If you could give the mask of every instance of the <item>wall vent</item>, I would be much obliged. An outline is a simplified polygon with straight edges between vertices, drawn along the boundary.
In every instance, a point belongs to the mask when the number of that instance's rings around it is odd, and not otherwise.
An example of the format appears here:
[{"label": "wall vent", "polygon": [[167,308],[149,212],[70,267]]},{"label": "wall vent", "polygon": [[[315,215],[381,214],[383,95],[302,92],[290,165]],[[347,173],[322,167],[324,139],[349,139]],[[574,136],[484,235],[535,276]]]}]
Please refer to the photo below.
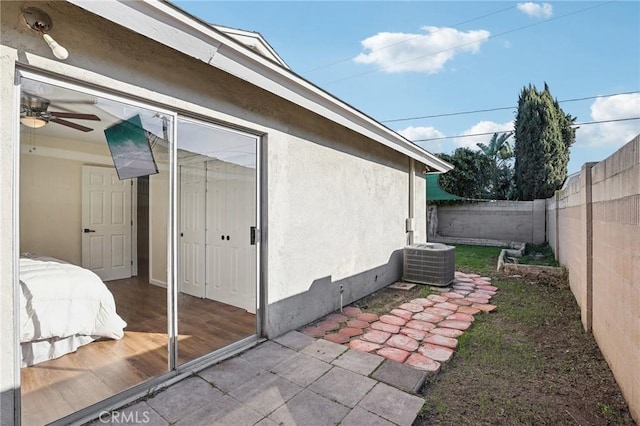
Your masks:
[{"label": "wall vent", "polygon": [[404,260],[403,279],[404,281],[437,286],[447,286],[454,280],[455,266],[455,247],[437,243],[422,243],[406,246],[404,249]]}]

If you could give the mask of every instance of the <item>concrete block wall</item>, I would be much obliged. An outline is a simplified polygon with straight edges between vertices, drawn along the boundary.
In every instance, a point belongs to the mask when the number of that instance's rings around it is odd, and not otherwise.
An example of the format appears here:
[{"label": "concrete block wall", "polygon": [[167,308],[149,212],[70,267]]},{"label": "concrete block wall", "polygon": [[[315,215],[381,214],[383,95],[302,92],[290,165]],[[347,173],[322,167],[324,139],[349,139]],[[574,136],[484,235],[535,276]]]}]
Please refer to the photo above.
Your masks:
[{"label": "concrete block wall", "polygon": [[533,201],[493,201],[463,204],[438,206],[438,237],[451,237],[513,241],[540,244],[545,242],[545,222],[546,204],[545,200],[537,200]]},{"label": "concrete block wall", "polygon": [[[582,320],[585,329],[592,332],[616,379],[629,405],[631,413],[636,422],[640,423],[640,328],[640,134],[607,159],[598,163],[586,163],[581,172],[580,177],[562,191],[558,192],[554,200],[547,200],[548,217],[557,217],[557,240],[552,246],[560,263],[568,268],[572,290],[581,308]],[[549,242],[554,237],[550,234],[552,227],[547,225]]]}]

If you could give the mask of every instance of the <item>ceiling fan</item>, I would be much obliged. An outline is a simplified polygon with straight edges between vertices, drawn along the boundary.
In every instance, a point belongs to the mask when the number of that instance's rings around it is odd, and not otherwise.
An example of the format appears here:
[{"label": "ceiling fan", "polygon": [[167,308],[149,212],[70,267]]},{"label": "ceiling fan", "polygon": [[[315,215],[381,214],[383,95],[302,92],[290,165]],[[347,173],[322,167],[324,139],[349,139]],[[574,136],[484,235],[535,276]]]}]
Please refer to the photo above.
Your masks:
[{"label": "ceiling fan", "polygon": [[21,97],[21,123],[30,128],[40,128],[50,122],[56,123],[65,126],[84,132],[89,132],[94,129],[66,120],[67,119],[72,119],[100,121],[99,117],[93,114],[87,114],[68,112],[47,111],[51,103],[48,99],[24,92]]}]

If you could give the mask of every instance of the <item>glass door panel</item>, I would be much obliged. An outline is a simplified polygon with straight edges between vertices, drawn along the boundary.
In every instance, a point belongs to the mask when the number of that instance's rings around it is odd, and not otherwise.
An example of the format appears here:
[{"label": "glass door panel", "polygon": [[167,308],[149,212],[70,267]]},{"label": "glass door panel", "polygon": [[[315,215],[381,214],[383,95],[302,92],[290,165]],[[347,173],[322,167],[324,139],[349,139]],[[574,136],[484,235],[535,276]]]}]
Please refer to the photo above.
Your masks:
[{"label": "glass door panel", "polygon": [[251,236],[256,226],[257,209],[256,200],[256,163],[257,137],[217,126],[180,118],[178,122],[178,241],[178,362],[183,363],[192,360],[245,338],[256,334],[256,307],[257,303],[256,284],[256,246]]},{"label": "glass door panel", "polygon": [[21,371],[22,425],[49,423],[155,377],[168,371],[167,303],[170,195],[169,156],[173,123],[172,116],[89,91],[78,90],[67,84],[23,78],[21,82],[20,168],[20,331],[23,360]]}]

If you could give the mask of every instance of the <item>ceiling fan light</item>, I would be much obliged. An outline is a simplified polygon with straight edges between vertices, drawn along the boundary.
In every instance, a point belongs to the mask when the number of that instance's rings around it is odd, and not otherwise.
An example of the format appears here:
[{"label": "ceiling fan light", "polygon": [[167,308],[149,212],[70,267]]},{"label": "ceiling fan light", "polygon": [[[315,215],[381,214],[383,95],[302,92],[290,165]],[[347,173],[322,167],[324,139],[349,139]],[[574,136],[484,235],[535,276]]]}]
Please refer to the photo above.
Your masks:
[{"label": "ceiling fan light", "polygon": [[39,117],[35,116],[25,116],[20,118],[20,122],[26,126],[30,128],[34,128],[35,129],[40,128],[46,125],[47,121]]}]

